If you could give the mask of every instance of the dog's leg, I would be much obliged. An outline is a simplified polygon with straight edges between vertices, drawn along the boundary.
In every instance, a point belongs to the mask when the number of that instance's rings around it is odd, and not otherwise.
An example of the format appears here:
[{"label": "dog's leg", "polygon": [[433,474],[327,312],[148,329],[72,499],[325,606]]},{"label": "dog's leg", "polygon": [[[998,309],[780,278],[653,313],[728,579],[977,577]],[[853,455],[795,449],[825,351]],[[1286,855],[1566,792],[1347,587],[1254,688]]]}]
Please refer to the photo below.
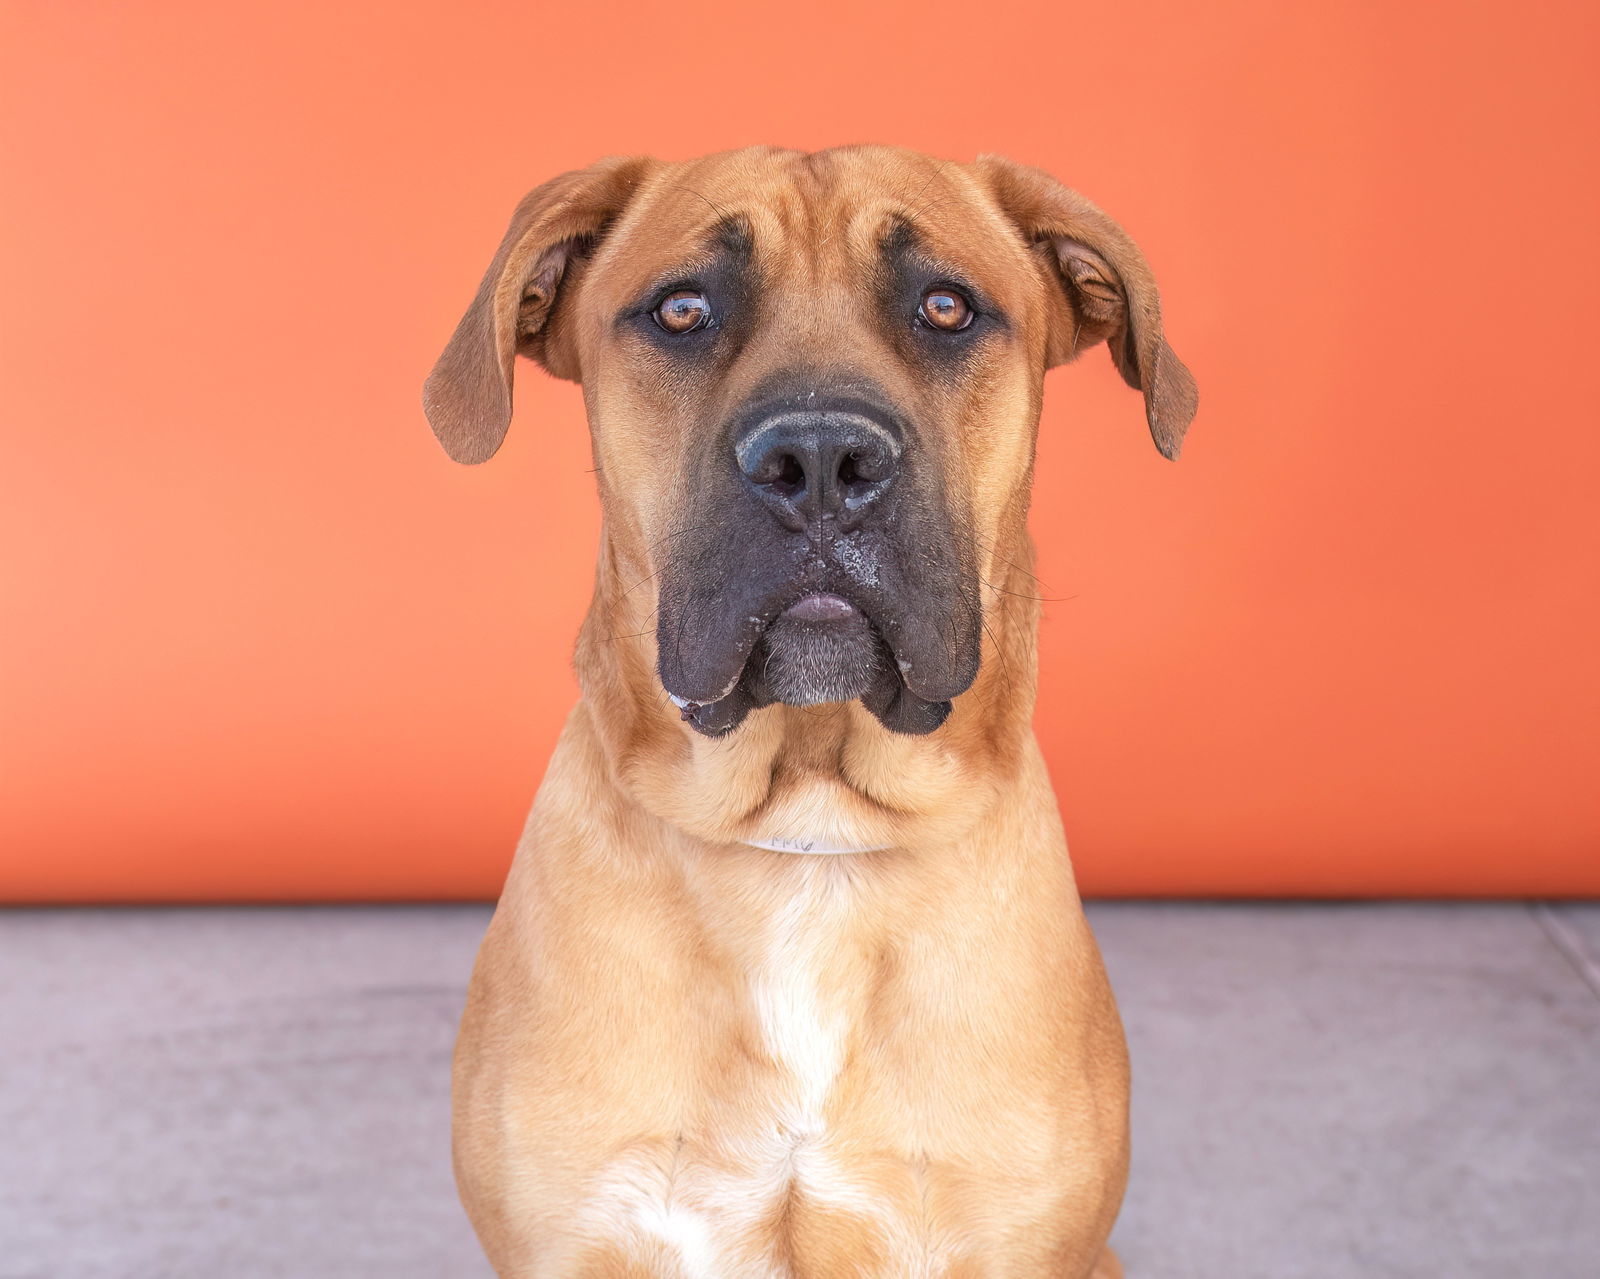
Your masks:
[{"label": "dog's leg", "polygon": [[1120,1261],[1113,1250],[1108,1245],[1102,1252],[1089,1279],[1123,1279],[1123,1270]]}]

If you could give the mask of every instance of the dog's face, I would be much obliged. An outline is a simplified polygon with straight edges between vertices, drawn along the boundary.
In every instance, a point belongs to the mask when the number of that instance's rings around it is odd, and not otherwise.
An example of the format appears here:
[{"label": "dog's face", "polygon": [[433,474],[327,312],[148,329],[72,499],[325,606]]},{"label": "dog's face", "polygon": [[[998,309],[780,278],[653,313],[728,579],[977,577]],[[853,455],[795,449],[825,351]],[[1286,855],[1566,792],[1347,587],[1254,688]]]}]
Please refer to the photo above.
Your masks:
[{"label": "dog's face", "polygon": [[978,672],[983,620],[980,586],[1025,515],[1044,370],[1105,339],[1129,383],[1143,389],[1155,441],[1171,457],[1194,410],[1194,384],[1162,338],[1155,289],[1139,251],[1103,213],[1044,175],[992,159],[967,167],[883,147],[806,154],[760,149],[673,165],[644,160],[608,161],[540,187],[523,202],[476,299],[428,383],[428,415],[453,457],[478,462],[495,452],[509,422],[513,355],[523,352],[584,386],[608,526],[642,581],[655,582],[658,676],[688,722],[710,736],[732,731],[754,706],[859,700],[890,729],[914,734],[935,730]]}]

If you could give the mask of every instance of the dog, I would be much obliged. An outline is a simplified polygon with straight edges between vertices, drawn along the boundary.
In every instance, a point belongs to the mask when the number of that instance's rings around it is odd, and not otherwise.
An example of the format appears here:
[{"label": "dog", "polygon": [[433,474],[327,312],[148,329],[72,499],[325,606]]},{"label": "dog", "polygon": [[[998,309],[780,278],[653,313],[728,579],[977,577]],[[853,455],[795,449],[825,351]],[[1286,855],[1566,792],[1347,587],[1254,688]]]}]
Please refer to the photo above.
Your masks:
[{"label": "dog", "polygon": [[961,165],[896,148],[858,146],[809,153],[757,147],[681,163],[615,157],[546,182],[526,197],[423,391],[427,418],[451,458],[476,464],[496,453],[511,420],[515,357],[582,384],[604,517],[594,596],[575,651],[582,692],[548,767],[475,966],[453,1064],[454,1162],[462,1201],[497,1274],[520,1279],[984,1279],[1121,1275],[1107,1241],[1127,1181],[1128,1066],[1122,1025],[1078,897],[1053,792],[1032,731],[1037,610],[1026,521],[1045,371],[1102,342],[1142,402],[1156,448],[1174,459],[1198,404],[1194,380],[1164,339],[1157,290],[1143,255],[1116,222],[1049,175],[994,156]]}]

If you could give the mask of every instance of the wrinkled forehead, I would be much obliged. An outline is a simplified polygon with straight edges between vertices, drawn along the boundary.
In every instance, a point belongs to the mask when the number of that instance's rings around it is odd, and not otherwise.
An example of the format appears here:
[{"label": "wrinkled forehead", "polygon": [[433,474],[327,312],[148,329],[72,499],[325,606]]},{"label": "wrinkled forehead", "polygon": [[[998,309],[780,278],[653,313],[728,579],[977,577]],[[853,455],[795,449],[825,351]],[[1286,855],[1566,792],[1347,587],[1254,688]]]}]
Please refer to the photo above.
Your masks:
[{"label": "wrinkled forehead", "polygon": [[1013,303],[1035,282],[1030,258],[1019,236],[980,184],[964,166],[887,148],[858,148],[812,154],[765,150],[736,152],[663,167],[653,175],[609,233],[594,268],[606,294],[619,299],[650,288],[664,272],[704,265],[727,256],[745,260],[770,281],[793,276],[814,283],[863,284],[887,257],[911,255],[923,259],[929,268],[957,270],[1002,304]]}]

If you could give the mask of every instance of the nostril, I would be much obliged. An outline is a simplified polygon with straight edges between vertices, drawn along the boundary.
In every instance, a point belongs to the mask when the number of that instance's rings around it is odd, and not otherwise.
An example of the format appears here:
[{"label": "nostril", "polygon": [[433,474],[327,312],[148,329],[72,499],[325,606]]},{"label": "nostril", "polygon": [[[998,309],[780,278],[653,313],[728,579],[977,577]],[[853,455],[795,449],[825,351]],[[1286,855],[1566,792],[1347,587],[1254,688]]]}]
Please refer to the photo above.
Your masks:
[{"label": "nostril", "polygon": [[840,459],[837,475],[840,485],[846,489],[876,485],[889,478],[894,468],[894,457],[887,451],[868,446],[850,450]]},{"label": "nostril", "polygon": [[777,472],[776,483],[796,491],[804,486],[805,470],[798,458],[791,454],[784,454]]},{"label": "nostril", "polygon": [[781,449],[772,449],[752,459],[741,458],[741,463],[749,480],[757,485],[789,494],[804,488],[806,477],[805,465],[794,452]]}]

